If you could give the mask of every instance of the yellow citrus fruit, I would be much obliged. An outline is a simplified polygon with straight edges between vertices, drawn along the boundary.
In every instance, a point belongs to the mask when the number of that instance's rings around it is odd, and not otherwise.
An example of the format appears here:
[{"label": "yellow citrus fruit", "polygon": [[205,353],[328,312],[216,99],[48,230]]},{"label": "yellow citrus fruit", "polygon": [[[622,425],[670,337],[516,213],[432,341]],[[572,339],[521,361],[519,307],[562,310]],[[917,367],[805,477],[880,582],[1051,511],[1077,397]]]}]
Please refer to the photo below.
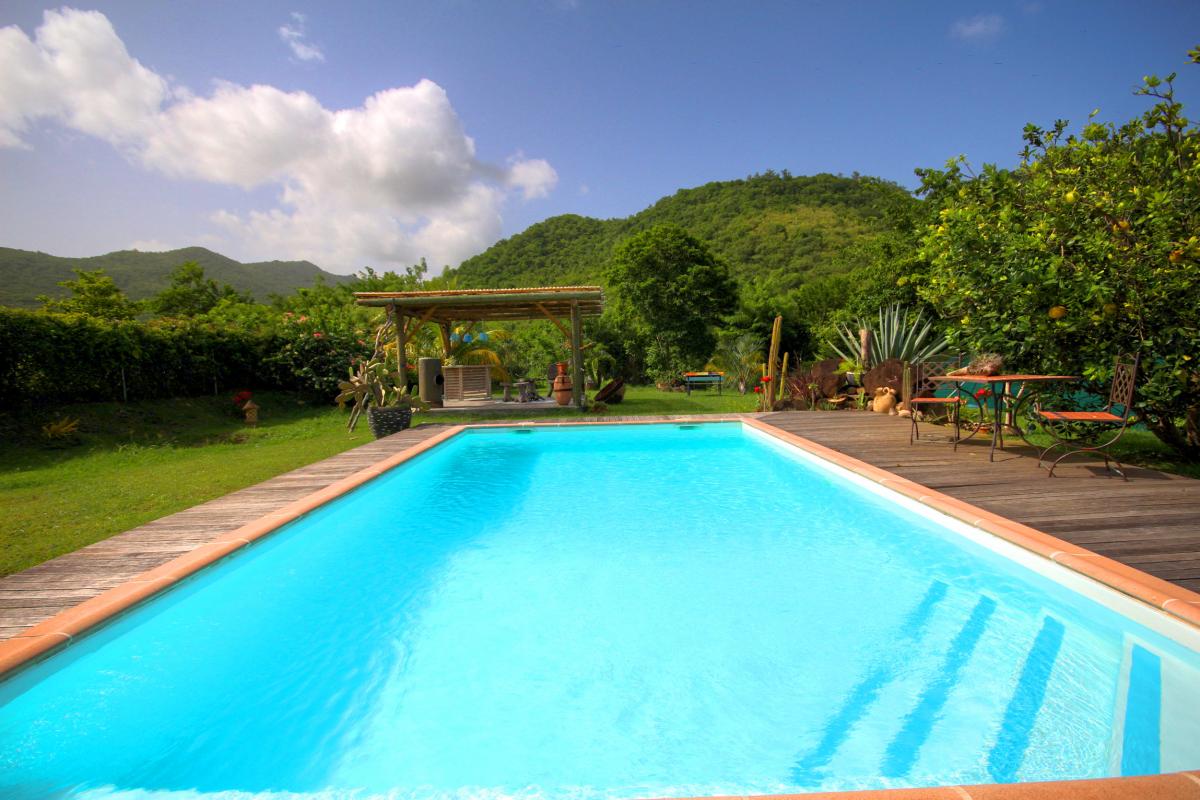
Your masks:
[{"label": "yellow citrus fruit", "polygon": [[1065,201],[1069,204],[1074,204],[1077,200],[1077,193],[1073,190],[1069,190],[1064,196]]},{"label": "yellow citrus fruit", "polygon": [[1067,316],[1068,311],[1066,307],[1061,305],[1057,305],[1049,309],[1049,317],[1055,320],[1059,320]]},{"label": "yellow citrus fruit", "polygon": [[1118,306],[1114,303],[1109,303],[1103,304],[1103,311],[1106,316],[1115,316],[1118,310]]},{"label": "yellow citrus fruit", "polygon": [[1182,261],[1183,257],[1183,252],[1180,250],[1173,250],[1169,256],[1169,261],[1174,264]]}]

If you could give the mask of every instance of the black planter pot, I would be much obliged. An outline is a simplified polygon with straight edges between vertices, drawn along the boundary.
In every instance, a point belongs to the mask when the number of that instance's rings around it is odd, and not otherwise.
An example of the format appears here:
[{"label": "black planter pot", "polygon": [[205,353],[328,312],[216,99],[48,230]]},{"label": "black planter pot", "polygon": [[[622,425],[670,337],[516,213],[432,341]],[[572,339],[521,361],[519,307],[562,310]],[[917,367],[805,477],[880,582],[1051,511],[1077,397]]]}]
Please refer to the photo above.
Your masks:
[{"label": "black planter pot", "polygon": [[412,416],[412,409],[408,408],[386,407],[369,407],[368,412],[368,421],[370,429],[376,439],[397,433],[410,427]]}]

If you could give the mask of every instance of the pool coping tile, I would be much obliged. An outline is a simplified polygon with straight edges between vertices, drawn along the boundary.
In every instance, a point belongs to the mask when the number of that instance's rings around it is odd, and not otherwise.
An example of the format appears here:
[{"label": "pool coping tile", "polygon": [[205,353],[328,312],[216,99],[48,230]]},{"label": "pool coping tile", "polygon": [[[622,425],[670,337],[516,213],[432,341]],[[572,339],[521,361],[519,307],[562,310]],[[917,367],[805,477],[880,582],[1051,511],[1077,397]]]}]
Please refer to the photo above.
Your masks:
[{"label": "pool coping tile", "polygon": [[[0,642],[0,679],[69,645],[74,638],[170,588],[191,575],[415,457],[468,430],[507,427],[557,427],[603,425],[742,423],[933,509],[1022,548],[1152,606],[1178,620],[1200,627],[1200,595],[1028,526],[1013,521],[747,415],[673,419],[503,422],[455,425],[228,532],[126,582],[59,613],[12,638]],[[735,800],[988,800],[1112,800],[1133,796],[1154,800],[1200,800],[1200,772],[1179,772],[1153,776],[1036,783],[1001,784],[739,797]],[[707,797],[702,800],[731,800],[735,797]]]},{"label": "pool coping tile", "polygon": [[1190,625],[1200,627],[1200,595],[1142,571],[1051,535],[932,489],[757,419],[744,418],[743,423],[837,465],[944,514],[1045,558],[1060,566],[1092,579]]},{"label": "pool coping tile", "polygon": [[794,794],[669,798],[659,800],[1130,800],[1200,800],[1200,772],[1188,771],[1144,776],[1023,783],[966,785],[917,788],[839,791]]}]

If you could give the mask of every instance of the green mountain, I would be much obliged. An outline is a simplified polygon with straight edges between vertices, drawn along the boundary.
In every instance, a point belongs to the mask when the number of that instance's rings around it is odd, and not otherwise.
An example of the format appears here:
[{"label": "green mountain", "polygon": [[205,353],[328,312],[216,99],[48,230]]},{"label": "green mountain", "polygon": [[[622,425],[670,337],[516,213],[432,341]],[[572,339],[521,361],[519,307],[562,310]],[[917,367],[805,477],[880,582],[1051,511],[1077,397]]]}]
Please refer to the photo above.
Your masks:
[{"label": "green mountain", "polygon": [[258,301],[266,301],[271,294],[288,294],[300,287],[309,286],[320,276],[333,283],[349,280],[350,276],[333,275],[306,261],[279,261],[242,263],[201,247],[190,247],[164,252],[118,251],[99,256],[83,258],[64,258],[43,253],[0,247],[0,305],[37,308],[36,296],[43,294],[56,297],[67,293],[56,283],[74,278],[73,269],[89,270],[104,269],[131,299],[141,299],[157,294],[168,286],[170,272],[185,261],[195,261],[203,267],[207,277],[251,293]]},{"label": "green mountain", "polygon": [[676,223],[703,240],[732,265],[737,279],[787,291],[815,277],[850,267],[838,258],[852,245],[867,243],[889,228],[889,214],[916,201],[902,186],[874,178],[829,175],[799,176],[770,172],[740,180],[715,182],[680,191],[627,218],[602,220],[574,215],[554,216],[502,241],[450,271],[462,287],[493,288],[600,282],[603,267],[616,243],[631,234],[660,223]]}]

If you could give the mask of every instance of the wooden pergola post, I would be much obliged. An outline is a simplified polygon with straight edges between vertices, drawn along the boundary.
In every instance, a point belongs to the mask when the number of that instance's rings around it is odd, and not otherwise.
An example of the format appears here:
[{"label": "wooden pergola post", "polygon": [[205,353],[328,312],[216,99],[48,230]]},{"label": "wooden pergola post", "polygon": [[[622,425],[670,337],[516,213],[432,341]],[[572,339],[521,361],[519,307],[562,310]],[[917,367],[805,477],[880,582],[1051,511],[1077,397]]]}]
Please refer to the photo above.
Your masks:
[{"label": "wooden pergola post", "polygon": [[572,300],[570,308],[571,330],[572,382],[572,398],[575,405],[582,410],[584,406],[584,384],[582,354],[582,321],[578,301]]},{"label": "wooden pergola post", "polygon": [[405,329],[407,321],[406,314],[393,304],[393,309],[395,313],[395,335],[397,346],[398,373],[402,387],[407,388],[408,384],[406,355],[407,333]]}]

